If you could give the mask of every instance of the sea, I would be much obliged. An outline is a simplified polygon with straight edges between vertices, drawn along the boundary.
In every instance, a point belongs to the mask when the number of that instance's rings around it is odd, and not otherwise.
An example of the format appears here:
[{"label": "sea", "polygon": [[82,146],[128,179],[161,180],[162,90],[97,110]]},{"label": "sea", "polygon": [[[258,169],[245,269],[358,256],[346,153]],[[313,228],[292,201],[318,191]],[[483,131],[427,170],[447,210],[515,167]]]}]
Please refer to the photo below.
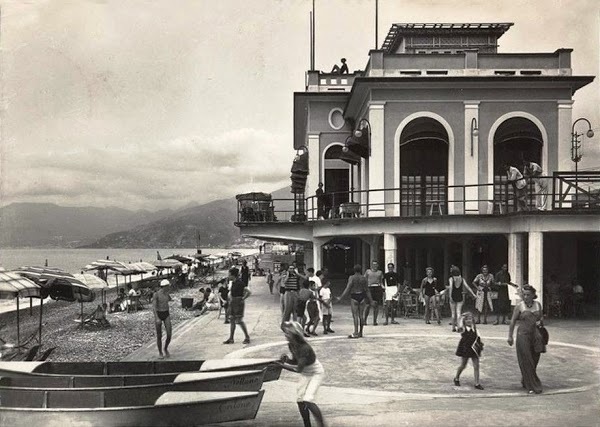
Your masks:
[{"label": "sea", "polygon": [[[157,260],[157,251],[163,259],[173,254],[184,255],[192,255],[197,252],[197,248],[157,249],[73,249],[51,248],[0,249],[0,267],[9,270],[25,266],[48,266],[62,269],[70,273],[80,273],[84,267],[94,261],[110,259],[126,263],[144,261],[149,262]],[[239,252],[245,255],[250,255],[258,252],[258,249],[200,248],[203,254],[225,255],[230,252]]]}]

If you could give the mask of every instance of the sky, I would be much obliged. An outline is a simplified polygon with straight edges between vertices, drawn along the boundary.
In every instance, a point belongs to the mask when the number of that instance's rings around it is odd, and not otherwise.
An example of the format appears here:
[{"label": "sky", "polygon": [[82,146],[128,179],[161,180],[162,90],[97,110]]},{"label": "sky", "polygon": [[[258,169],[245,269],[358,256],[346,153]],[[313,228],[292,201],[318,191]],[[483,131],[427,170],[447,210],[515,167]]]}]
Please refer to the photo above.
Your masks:
[{"label": "sky", "polygon": [[[0,152],[0,205],[16,202],[49,202],[67,206],[107,206],[156,210],[226,198],[245,191],[271,191],[289,185],[289,171],[293,157],[293,91],[304,91],[305,72],[309,67],[309,22],[310,0],[223,0],[91,1],[1,1],[0,54],[2,100]],[[500,40],[499,52],[552,52],[561,47],[573,48],[573,68],[576,75],[600,75],[600,2],[593,0],[379,0],[379,41],[380,45],[393,22],[512,22],[516,23]],[[344,55],[351,69],[364,69],[374,42],[374,0],[316,0],[316,69],[327,70]],[[598,131],[595,138],[586,142],[581,168],[600,167],[600,85],[597,81],[576,93],[573,117],[587,116]]]}]

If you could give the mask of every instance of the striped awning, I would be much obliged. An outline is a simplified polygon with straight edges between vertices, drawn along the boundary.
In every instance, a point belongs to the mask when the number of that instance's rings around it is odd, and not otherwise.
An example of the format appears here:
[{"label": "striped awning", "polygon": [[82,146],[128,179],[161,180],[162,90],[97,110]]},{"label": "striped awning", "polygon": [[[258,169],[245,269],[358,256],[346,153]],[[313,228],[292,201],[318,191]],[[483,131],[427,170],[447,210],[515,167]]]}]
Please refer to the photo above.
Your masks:
[{"label": "striped awning", "polygon": [[41,287],[34,282],[13,272],[0,271],[0,299],[11,299],[17,297],[40,297],[41,291]]}]

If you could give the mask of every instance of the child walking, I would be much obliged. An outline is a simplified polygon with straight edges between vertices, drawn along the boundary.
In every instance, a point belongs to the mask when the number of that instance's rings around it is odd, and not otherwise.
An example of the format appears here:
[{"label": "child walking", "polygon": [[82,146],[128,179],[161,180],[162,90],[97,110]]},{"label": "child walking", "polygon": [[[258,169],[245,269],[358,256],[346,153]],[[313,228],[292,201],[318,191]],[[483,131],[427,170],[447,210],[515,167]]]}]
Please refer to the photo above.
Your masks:
[{"label": "child walking", "polygon": [[317,336],[316,329],[319,325],[321,314],[320,305],[318,299],[318,295],[315,282],[310,281],[310,289],[313,295],[311,296],[306,305],[306,311],[308,315],[309,321],[306,325],[306,333],[312,336]]},{"label": "child walking", "polygon": [[324,374],[324,370],[321,364],[317,359],[314,351],[310,345],[306,342],[302,326],[296,322],[284,322],[282,328],[285,334],[288,344],[289,349],[292,355],[291,360],[287,355],[283,355],[277,363],[284,369],[301,374],[301,379],[298,385],[297,394],[297,404],[305,427],[311,427],[310,416],[311,412],[319,427],[324,426],[324,421],[323,416],[319,408],[314,402],[315,397],[318,389],[323,380]]},{"label": "child walking", "polygon": [[464,330],[461,335],[461,338],[456,351],[456,355],[462,358],[461,363],[457,370],[454,380],[454,386],[460,386],[459,378],[466,366],[470,358],[472,362],[474,370],[475,389],[482,390],[484,389],[479,380],[479,359],[483,348],[483,344],[477,332],[472,313],[466,311],[462,316]]},{"label": "child walking", "polygon": [[323,318],[323,334],[336,333],[330,327],[332,320],[332,298],[330,286],[330,282],[327,278],[323,281],[323,285],[320,290],[318,290],[319,295],[319,299],[321,303],[321,310]]}]

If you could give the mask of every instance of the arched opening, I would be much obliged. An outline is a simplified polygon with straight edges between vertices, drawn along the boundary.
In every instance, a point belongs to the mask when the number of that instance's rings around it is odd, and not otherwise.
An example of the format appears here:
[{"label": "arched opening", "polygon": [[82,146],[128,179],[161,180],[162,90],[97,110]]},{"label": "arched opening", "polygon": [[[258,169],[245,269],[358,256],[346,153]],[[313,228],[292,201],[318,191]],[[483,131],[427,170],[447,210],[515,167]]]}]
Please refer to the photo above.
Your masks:
[{"label": "arched opening", "polygon": [[[540,129],[531,120],[521,117],[515,117],[507,119],[499,125],[494,135],[494,200],[501,202],[507,202],[511,205],[514,204],[513,190],[512,186],[507,185],[507,180],[506,173],[504,169],[505,164],[516,167],[522,172],[524,161],[534,162],[542,166],[543,137]],[[530,189],[529,194],[534,194],[533,189]],[[532,200],[529,204],[535,204]]]},{"label": "arched opening", "polygon": [[324,152],[324,192],[328,194],[327,199],[334,213],[337,212],[337,208],[341,203],[345,203],[349,201],[349,195],[351,188],[351,165],[340,159],[342,152],[343,144],[336,144],[331,146]]},{"label": "arched opening", "polygon": [[448,155],[449,136],[443,125],[435,119],[427,117],[420,117],[408,123],[402,131],[400,138],[400,215],[405,216],[419,216],[433,213],[442,214],[447,212]]}]

